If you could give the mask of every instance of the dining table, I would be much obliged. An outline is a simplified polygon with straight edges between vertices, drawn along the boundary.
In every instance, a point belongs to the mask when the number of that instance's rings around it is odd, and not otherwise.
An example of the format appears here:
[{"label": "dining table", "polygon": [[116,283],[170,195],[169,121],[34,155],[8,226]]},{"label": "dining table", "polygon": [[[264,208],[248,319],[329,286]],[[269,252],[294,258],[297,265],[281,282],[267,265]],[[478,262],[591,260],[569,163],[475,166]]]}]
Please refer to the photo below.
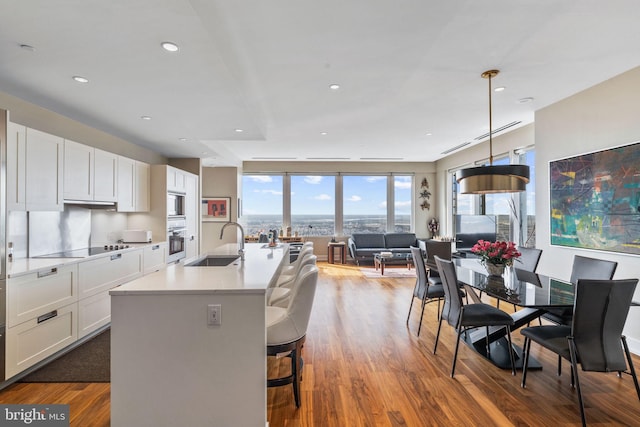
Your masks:
[{"label": "dining table", "polygon": [[[514,320],[513,331],[539,318],[548,308],[573,310],[575,287],[572,283],[545,275],[519,269],[515,266],[507,267],[501,276],[489,275],[478,258],[451,258],[455,265],[458,282],[464,285],[467,291],[468,298],[481,303],[479,294],[483,293],[502,302],[502,307]],[[490,327],[488,331],[489,351],[487,353],[487,328],[472,329],[467,335],[463,334],[462,339],[468,346],[500,368],[511,369],[509,351],[513,352],[517,370],[522,368],[522,349],[515,344],[509,345],[504,327]],[[541,369],[541,364],[531,356],[528,369]],[[509,312],[509,306],[514,307],[514,312]]]}]

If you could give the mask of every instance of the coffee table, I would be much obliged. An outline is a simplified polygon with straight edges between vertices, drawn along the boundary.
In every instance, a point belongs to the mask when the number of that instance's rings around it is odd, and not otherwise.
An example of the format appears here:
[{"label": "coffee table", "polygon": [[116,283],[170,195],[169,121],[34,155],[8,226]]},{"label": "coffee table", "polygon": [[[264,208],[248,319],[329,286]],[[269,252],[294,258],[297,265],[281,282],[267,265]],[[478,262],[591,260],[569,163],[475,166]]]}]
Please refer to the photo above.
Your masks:
[{"label": "coffee table", "polygon": [[411,255],[412,254],[400,253],[395,253],[391,255],[383,255],[377,252],[374,256],[374,266],[377,272],[380,267],[381,275],[385,275],[384,274],[385,265],[401,265],[406,264],[408,269],[410,269],[413,261]]}]

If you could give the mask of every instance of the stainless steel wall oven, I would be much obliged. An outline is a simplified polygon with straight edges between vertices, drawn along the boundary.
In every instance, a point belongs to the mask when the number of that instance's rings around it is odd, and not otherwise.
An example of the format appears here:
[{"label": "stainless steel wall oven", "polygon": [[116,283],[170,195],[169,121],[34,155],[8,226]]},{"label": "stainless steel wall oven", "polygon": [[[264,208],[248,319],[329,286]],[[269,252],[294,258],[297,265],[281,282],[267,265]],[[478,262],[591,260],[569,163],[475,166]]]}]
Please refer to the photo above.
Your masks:
[{"label": "stainless steel wall oven", "polygon": [[168,252],[167,263],[178,261],[186,256],[186,221],[183,219],[172,219],[170,218],[167,223],[168,224],[167,231]]}]

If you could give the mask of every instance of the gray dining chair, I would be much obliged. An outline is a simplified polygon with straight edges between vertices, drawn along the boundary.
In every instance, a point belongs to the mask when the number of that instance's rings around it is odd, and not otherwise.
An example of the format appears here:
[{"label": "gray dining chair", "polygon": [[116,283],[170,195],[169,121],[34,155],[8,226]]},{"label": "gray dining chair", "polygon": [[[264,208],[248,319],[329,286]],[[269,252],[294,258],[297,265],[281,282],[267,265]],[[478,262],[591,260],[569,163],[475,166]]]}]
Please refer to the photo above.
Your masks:
[{"label": "gray dining chair", "polygon": [[525,337],[524,345],[522,387],[525,388],[530,350],[532,341],[555,353],[571,362],[571,386],[576,388],[580,407],[582,425],[586,425],[583,397],[580,387],[577,365],[580,364],[583,371],[610,372],[626,373],[632,376],[638,397],[640,401],[640,389],[626,339],[622,334],[638,279],[618,280],[596,280],[578,279],[574,305],[572,325],[550,325],[529,327],[521,330],[521,334]]},{"label": "gray dining chair", "polygon": [[522,247],[518,247],[518,251],[522,254],[514,263],[515,268],[522,270],[531,272],[535,272],[539,263],[541,257],[542,251],[541,249]]},{"label": "gray dining chair", "polygon": [[422,253],[420,249],[412,246],[410,249],[417,275],[416,282],[410,304],[409,311],[407,318],[407,325],[408,325],[413,304],[415,298],[421,299],[421,314],[417,335],[419,337],[422,325],[425,306],[431,302],[437,301],[438,305],[437,311],[438,317],[440,312],[440,302],[444,297],[444,291],[442,283],[438,284],[431,284],[428,280],[428,275]]},{"label": "gray dining chair", "polygon": [[[617,262],[575,255],[570,278],[570,282],[575,286],[580,279],[607,280],[612,280],[617,267]],[[546,313],[542,315],[542,318],[558,324],[570,325],[572,320],[572,309],[549,309]]]},{"label": "gray dining chair", "polygon": [[515,375],[515,365],[511,337],[511,328],[514,324],[514,319],[507,313],[491,305],[480,302],[469,304],[463,304],[463,300],[458,287],[458,282],[455,267],[452,261],[444,260],[435,255],[435,261],[442,277],[445,294],[445,300],[439,322],[434,348],[434,355],[436,352],[443,318],[457,331],[457,339],[452,364],[451,377],[454,378],[457,357],[461,335],[464,331],[465,335],[467,330],[482,327],[486,327],[486,347],[487,355],[490,355],[490,327],[501,326],[505,328],[507,333],[512,374]]}]

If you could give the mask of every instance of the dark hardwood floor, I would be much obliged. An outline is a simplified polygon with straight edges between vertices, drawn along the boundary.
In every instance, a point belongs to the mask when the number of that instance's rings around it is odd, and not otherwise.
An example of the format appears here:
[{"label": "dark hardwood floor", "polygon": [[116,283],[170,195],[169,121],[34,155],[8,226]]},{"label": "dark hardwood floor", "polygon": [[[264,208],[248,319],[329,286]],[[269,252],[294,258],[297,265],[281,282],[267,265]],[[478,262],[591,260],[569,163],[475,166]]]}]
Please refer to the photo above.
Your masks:
[{"label": "dark hardwood floor", "polygon": [[[290,426],[511,426],[562,426],[581,425],[576,393],[569,386],[569,364],[564,362],[562,377],[556,377],[556,357],[534,345],[531,354],[542,362],[544,370],[529,372],[526,389],[520,388],[521,372],[514,378],[509,371],[496,368],[461,344],[455,379],[449,377],[455,338],[454,331],[444,324],[437,355],[432,354],[436,325],[436,304],[428,304],[420,338],[416,336],[419,308],[417,299],[408,328],[405,322],[415,279],[387,277],[365,278],[356,266],[320,264],[320,278],[304,351],[304,366],[300,409],[295,408],[290,386],[268,389],[268,417],[271,427]],[[0,392],[0,403],[70,403],[72,426],[109,426],[109,384],[28,384],[18,383]],[[619,378],[614,374],[580,373],[588,424],[601,426],[640,425],[640,404],[630,376]],[[269,362],[269,374],[274,374],[286,364],[285,358]],[[517,331],[513,334],[516,344],[522,344],[522,336]],[[640,358],[634,356],[635,365],[640,369]]]}]

